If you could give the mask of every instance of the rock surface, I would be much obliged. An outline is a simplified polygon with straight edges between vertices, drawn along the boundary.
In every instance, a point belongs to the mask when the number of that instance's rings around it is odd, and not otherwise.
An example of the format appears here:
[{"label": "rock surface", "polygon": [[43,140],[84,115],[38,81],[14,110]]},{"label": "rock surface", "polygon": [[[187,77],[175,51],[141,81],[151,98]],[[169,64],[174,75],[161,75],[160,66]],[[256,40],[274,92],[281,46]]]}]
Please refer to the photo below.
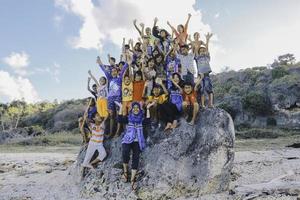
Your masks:
[{"label": "rock surface", "polygon": [[[120,179],[122,171],[121,152],[121,142],[119,138],[104,143],[109,154],[108,158],[101,164],[99,164],[95,172],[91,171],[87,172],[80,184],[82,198],[92,196],[107,199],[161,199],[196,198],[202,195],[217,193],[228,190],[231,171],[233,167],[234,155],[234,145],[235,135],[233,122],[229,114],[220,109],[207,109],[200,112],[195,126],[189,126],[183,119],[180,127],[166,136],[163,132],[158,130],[154,133],[149,135],[147,141],[148,145],[147,149],[143,152],[141,160],[137,192],[132,192],[131,187],[129,183],[123,183]],[[79,167],[83,160],[85,155],[85,147],[78,154],[77,167]]]}]

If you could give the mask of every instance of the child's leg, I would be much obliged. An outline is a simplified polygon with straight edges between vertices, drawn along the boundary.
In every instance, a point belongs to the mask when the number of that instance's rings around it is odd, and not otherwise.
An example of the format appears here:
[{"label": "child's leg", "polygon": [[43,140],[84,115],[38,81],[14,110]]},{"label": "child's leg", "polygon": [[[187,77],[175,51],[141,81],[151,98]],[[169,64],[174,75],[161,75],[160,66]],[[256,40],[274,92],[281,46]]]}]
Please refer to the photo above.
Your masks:
[{"label": "child's leg", "polygon": [[204,108],[205,108],[205,96],[203,95],[201,95],[201,107]]},{"label": "child's leg", "polygon": [[123,174],[122,178],[124,182],[127,182],[128,180],[128,165],[130,158],[130,145],[128,144],[122,144],[122,152],[123,168]]},{"label": "child's leg", "polygon": [[83,167],[86,167],[93,168],[90,163],[90,161],[94,154],[96,150],[96,146],[92,143],[90,143],[89,142],[88,147],[86,151],[86,154],[84,160],[82,164]]},{"label": "child's leg", "polygon": [[132,189],[135,190],[136,188],[136,183],[135,185],[136,180],[136,176],[139,163],[139,159],[140,151],[139,144],[138,142],[134,142],[131,144],[132,152],[133,152],[132,159],[132,164],[131,177],[131,181]]},{"label": "child's leg", "polygon": [[207,106],[212,107],[213,107],[213,93],[210,93],[209,96],[209,105]]},{"label": "child's leg", "polygon": [[188,114],[187,108],[188,106],[188,102],[184,101],[183,101],[182,105],[183,113],[184,118],[187,118]]},{"label": "child's leg", "polygon": [[193,106],[193,114],[192,119],[190,123],[192,125],[194,125],[197,114],[199,110],[199,104],[195,102]]}]

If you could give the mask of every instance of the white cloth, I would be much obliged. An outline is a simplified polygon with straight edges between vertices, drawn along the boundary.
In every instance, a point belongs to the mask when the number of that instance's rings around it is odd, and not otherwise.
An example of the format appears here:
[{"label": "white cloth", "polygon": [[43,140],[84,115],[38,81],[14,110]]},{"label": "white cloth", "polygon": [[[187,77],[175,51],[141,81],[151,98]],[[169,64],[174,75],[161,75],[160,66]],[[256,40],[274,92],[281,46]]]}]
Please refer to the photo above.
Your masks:
[{"label": "white cloth", "polygon": [[193,74],[195,74],[194,59],[194,54],[190,53],[187,55],[178,54],[177,57],[180,61],[181,65],[181,74],[182,76],[187,75],[187,73],[188,71]]},{"label": "white cloth", "polygon": [[105,158],[107,154],[103,145],[103,143],[97,143],[90,141],[88,145],[88,147],[86,153],[85,158],[83,162],[83,166],[89,165],[92,157],[93,157],[94,154],[96,150],[97,150],[99,154],[98,154],[97,158],[101,161]]}]

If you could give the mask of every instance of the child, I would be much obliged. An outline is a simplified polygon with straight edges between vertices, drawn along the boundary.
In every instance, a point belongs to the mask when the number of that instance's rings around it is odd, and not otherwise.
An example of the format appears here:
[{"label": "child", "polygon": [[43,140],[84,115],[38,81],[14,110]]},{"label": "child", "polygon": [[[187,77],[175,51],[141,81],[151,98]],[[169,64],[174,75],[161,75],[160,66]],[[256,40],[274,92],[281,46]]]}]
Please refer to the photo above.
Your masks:
[{"label": "child", "polygon": [[210,61],[210,55],[208,49],[208,47],[209,41],[212,36],[212,34],[208,33],[206,36],[206,46],[204,47],[200,47],[195,57],[196,62],[198,71],[198,75],[199,77],[202,73],[203,75],[202,79],[203,78],[200,91],[201,91],[201,107],[205,108],[205,95],[208,95],[209,102],[208,103],[208,107],[213,107],[213,96],[212,83],[210,78],[209,75],[211,72],[212,71],[209,63]]},{"label": "child", "polygon": [[122,84],[122,100],[123,116],[126,116],[127,114],[127,112],[133,99],[133,82],[130,75],[124,75],[123,81]]},{"label": "child", "polygon": [[115,67],[111,69],[111,72],[106,70],[103,65],[99,62],[98,63],[99,59],[96,60],[105,74],[108,80],[108,93],[107,97],[108,103],[108,109],[110,117],[110,136],[113,136],[114,122],[114,117],[113,117],[116,111],[115,102],[114,104],[115,101],[120,102],[121,102],[122,98],[121,97],[122,83],[122,79],[125,72],[128,67],[128,65],[126,62],[122,68],[120,73],[119,73],[117,68],[115,68]]},{"label": "child", "polygon": [[189,35],[188,39],[190,42],[189,46],[190,45],[192,49],[192,51],[195,55],[199,50],[199,49],[202,45],[206,45],[205,44],[201,39],[200,41],[200,34],[199,32],[195,32],[193,36],[194,37],[194,41],[193,42],[191,38]]},{"label": "child", "polygon": [[138,102],[142,105],[143,105],[143,97],[145,84],[143,72],[144,70],[142,67],[142,71],[139,71],[135,72],[134,76],[133,89],[133,101]]},{"label": "child", "polygon": [[[161,79],[157,78],[156,80],[156,84],[153,89],[153,95],[148,97],[148,105],[150,102],[150,104],[154,103],[151,110],[151,117],[153,112],[154,117],[152,118],[154,123],[158,123],[159,119],[166,123],[166,127],[165,127],[164,131],[167,131],[175,127],[173,125],[177,126],[177,118],[178,114],[176,106],[168,101],[168,97],[169,93],[163,83]],[[163,93],[161,95],[161,88],[163,89]]]},{"label": "child", "polygon": [[[194,125],[197,114],[199,110],[199,105],[197,102],[196,94],[192,84],[188,82],[187,82],[184,84],[183,97],[184,100],[182,106],[183,106],[183,110],[185,117],[186,115],[187,120],[187,122],[189,118],[192,117],[192,118],[189,123],[190,125]],[[197,80],[195,87],[196,88],[198,88],[199,84],[200,84],[201,80]],[[191,117],[189,111],[192,111],[192,115]]]},{"label": "child", "polygon": [[181,52],[182,53],[177,55],[177,56],[180,61],[181,65],[181,74],[182,76],[184,81],[187,82],[191,83],[193,86],[194,82],[194,76],[195,72],[194,63],[194,55],[193,53],[189,53],[189,49],[188,45],[184,45],[180,47]]},{"label": "child", "polygon": [[170,49],[170,50],[165,57],[166,69],[167,74],[167,78],[168,82],[167,83],[167,87],[168,89],[172,86],[171,77],[173,73],[179,73],[181,67],[180,60],[177,58],[175,49]]},{"label": "child", "polygon": [[177,123],[180,116],[182,112],[182,107],[183,99],[182,95],[183,91],[181,87],[182,87],[183,83],[182,78],[181,80],[180,74],[176,73],[173,73],[171,79],[172,86],[169,88],[169,99],[170,103],[171,103],[176,106],[176,108],[175,106],[176,112],[174,109],[174,114],[176,115],[176,119],[173,122],[171,128],[174,129],[177,127]]},{"label": "child", "polygon": [[140,104],[137,102],[133,102],[128,117],[119,115],[118,119],[120,123],[127,124],[127,126],[124,132],[124,135],[122,139],[122,147],[123,169],[123,173],[122,178],[124,182],[128,182],[128,165],[130,158],[131,151],[132,151],[132,155],[131,178],[131,186],[133,190],[137,190],[136,180],[137,168],[138,170],[140,152],[144,150],[146,145],[143,130],[143,126],[149,121],[150,115],[149,109],[152,104],[149,104],[147,107],[146,118],[144,118],[144,114]]},{"label": "child", "polygon": [[92,74],[90,70],[88,72],[91,78],[93,79],[97,86],[97,95],[96,93],[97,99],[97,112],[99,113],[100,117],[104,117],[104,118],[108,117],[107,102],[107,96],[108,92],[107,85],[107,80],[105,77],[101,77],[98,82],[94,76]]},{"label": "child", "polygon": [[147,65],[144,69],[143,72],[144,70],[144,74],[146,81],[145,96],[150,96],[151,94],[151,92],[153,88],[153,80],[154,80],[156,76],[156,72],[154,66],[155,68],[155,63],[153,58],[149,58],[151,59],[148,59]]},{"label": "child", "polygon": [[[89,123],[89,127],[92,133],[88,146],[84,160],[82,164],[82,167],[86,167],[89,168],[94,169],[93,164],[95,164],[104,160],[107,154],[103,145],[104,135],[104,125],[105,119],[103,118],[97,113],[93,119],[94,119],[94,123]],[[91,162],[90,161],[93,156],[96,150],[97,152],[98,150],[98,155],[96,159]]]},{"label": "child", "polygon": [[80,132],[82,136],[83,142],[82,140],[82,145],[84,145],[88,143],[90,139],[91,134],[90,131],[86,125],[85,121],[87,120],[83,118],[85,117],[79,117],[78,120],[78,126],[80,130]]},{"label": "child", "polygon": [[90,98],[88,99],[89,103],[87,111],[87,117],[89,121],[92,121],[94,117],[97,112],[97,110],[95,100],[94,98]]},{"label": "child", "polygon": [[175,34],[176,38],[176,39],[181,47],[182,45],[186,44],[187,39],[188,35],[187,31],[189,22],[191,17],[191,15],[189,12],[188,17],[188,18],[186,22],[185,26],[184,26],[181,24],[177,26],[177,31],[168,21],[167,23]]}]

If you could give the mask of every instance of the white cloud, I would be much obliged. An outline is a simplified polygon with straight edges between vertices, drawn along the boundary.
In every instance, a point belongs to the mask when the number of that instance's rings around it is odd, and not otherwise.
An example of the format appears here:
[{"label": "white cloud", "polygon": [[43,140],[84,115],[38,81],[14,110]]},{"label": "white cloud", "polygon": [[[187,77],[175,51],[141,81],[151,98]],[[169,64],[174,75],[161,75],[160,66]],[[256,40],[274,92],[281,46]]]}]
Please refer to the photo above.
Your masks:
[{"label": "white cloud", "polygon": [[10,55],[4,58],[3,57],[3,61],[11,67],[14,71],[16,73],[20,75],[25,75],[27,74],[26,69],[29,64],[29,55],[27,53],[23,52],[20,53],[12,52]]},{"label": "white cloud", "polygon": [[6,101],[10,101],[25,98],[23,99],[27,102],[36,102],[40,100],[37,92],[29,79],[21,77],[21,76],[16,77],[9,74],[8,72],[0,70],[0,100],[1,102]]},{"label": "white cloud", "polygon": [[158,25],[167,29],[168,27],[166,22],[170,21],[174,26],[178,24],[184,24],[187,18],[187,14],[191,12],[192,16],[189,28],[189,32],[192,33],[199,30],[202,33],[210,31],[210,26],[202,22],[202,15],[200,11],[194,9],[195,0],[177,1],[175,5],[173,0],[155,0],[151,1],[147,0],[121,0],[99,1],[99,5],[93,4],[92,0],[55,0],[55,4],[63,9],[80,17],[83,23],[79,32],[80,35],[69,40],[74,48],[83,48],[87,49],[103,47],[104,41],[110,40],[115,44],[120,45],[123,37],[136,39],[138,35],[133,26],[131,21],[135,18],[140,22],[144,22],[148,26],[152,27],[153,23],[153,19],[157,16],[159,19]]}]

